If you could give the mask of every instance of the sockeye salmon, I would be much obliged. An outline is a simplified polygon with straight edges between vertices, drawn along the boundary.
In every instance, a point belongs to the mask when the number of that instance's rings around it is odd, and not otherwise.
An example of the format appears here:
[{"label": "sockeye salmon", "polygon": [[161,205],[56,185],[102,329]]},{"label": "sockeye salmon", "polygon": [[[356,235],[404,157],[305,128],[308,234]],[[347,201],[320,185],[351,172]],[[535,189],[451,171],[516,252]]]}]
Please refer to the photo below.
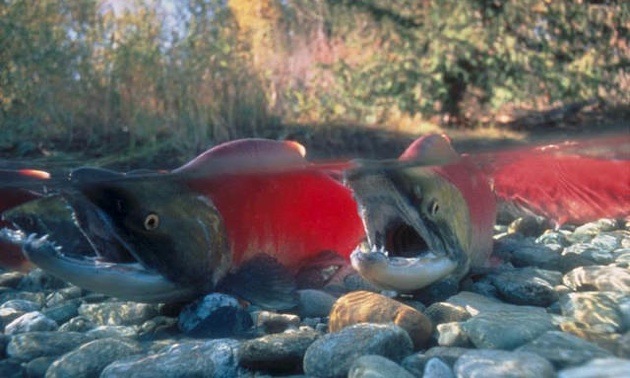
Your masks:
[{"label": "sockeye salmon", "polygon": [[32,238],[24,243],[24,252],[29,259],[44,270],[83,287],[121,298],[152,302],[183,301],[216,290],[233,293],[260,306],[279,309],[293,306],[294,274],[304,262],[325,251],[334,251],[346,257],[364,236],[351,191],[322,171],[308,169],[304,148],[297,143],[265,140],[239,140],[213,148],[185,165],[168,173],[144,173],[128,175],[103,169],[83,168],[72,172],[69,185],[59,194],[32,201],[4,213],[5,219],[20,225],[28,217],[37,217],[54,203],[70,207],[77,225],[88,239],[98,258],[87,259],[65,253],[65,244],[56,240],[54,231],[48,238]]}]

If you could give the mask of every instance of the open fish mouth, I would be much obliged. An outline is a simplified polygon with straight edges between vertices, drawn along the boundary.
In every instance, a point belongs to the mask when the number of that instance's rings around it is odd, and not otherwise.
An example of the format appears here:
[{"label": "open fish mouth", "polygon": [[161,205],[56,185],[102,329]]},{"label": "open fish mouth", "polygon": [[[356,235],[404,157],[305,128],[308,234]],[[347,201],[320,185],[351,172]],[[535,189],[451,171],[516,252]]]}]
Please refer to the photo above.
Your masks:
[{"label": "open fish mouth", "polygon": [[460,259],[463,254],[457,247],[447,228],[430,220],[431,212],[436,210],[437,204],[429,204],[427,212],[426,200],[420,193],[409,193],[406,189],[392,174],[378,173],[347,175],[346,183],[353,189],[368,240],[362,244],[350,255],[352,266],[367,280],[378,287],[403,293],[415,292],[454,273],[460,265]]},{"label": "open fish mouth", "polygon": [[[197,290],[177,284],[145,264],[133,254],[133,250],[113,232],[109,218],[88,201],[73,193],[73,196],[54,195],[34,200],[5,212],[2,217],[16,226],[20,231],[6,229],[0,230],[0,238],[21,246],[26,257],[37,266],[53,275],[86,289],[125,299],[146,302],[171,302],[195,297]],[[65,209],[65,213],[61,213],[59,209]],[[77,250],[78,244],[83,249]]]}]

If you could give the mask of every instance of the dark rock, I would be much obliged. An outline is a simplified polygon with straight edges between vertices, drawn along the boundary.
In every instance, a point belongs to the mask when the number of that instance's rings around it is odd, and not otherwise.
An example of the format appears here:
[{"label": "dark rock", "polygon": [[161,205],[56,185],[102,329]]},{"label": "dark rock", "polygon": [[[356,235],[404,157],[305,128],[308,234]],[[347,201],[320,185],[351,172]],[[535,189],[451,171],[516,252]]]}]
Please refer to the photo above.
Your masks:
[{"label": "dark rock", "polygon": [[425,370],[427,362],[433,358],[437,358],[444,362],[451,368],[453,367],[457,359],[465,353],[471,350],[467,348],[453,347],[433,347],[423,353],[419,353],[413,354],[405,358],[402,362],[402,366],[416,376],[421,376]]},{"label": "dark rock", "polygon": [[27,363],[25,367],[25,376],[29,378],[44,378],[49,367],[55,361],[56,357],[49,357],[39,357],[32,360]]},{"label": "dark rock", "polygon": [[413,345],[406,331],[393,324],[388,325],[363,323],[347,327],[338,332],[325,335],[318,339],[307,349],[303,363],[304,372],[308,375],[324,377],[344,376],[348,374],[349,368],[358,357],[370,354],[380,355],[399,363],[403,358],[412,352]]},{"label": "dark rock", "polygon": [[503,260],[511,262],[516,267],[520,267],[533,266],[548,269],[555,269],[560,259],[560,254],[551,249],[547,246],[533,242],[532,240],[521,237],[511,235],[500,239],[495,242],[494,247],[493,255],[498,257]]},{"label": "dark rock", "polygon": [[612,251],[608,250],[604,250],[589,243],[578,243],[566,247],[562,253],[563,256],[571,254],[578,255],[588,260],[592,261],[596,264],[608,264],[614,261]]},{"label": "dark rock", "polygon": [[238,341],[231,339],[218,339],[206,341],[187,341],[171,345],[154,354],[147,356],[135,356],[113,362],[104,369],[100,376],[102,378],[135,377],[187,377],[230,378],[240,376],[242,372],[237,365],[236,355],[239,345]]},{"label": "dark rock", "polygon": [[327,317],[336,299],[335,297],[323,291],[308,289],[298,291],[298,314],[303,318],[323,317]]},{"label": "dark rock", "polygon": [[300,372],[302,361],[307,348],[321,335],[313,330],[306,329],[298,331],[288,331],[283,333],[273,334],[250,340],[244,341],[241,345],[238,351],[237,358],[241,366],[257,370],[265,370],[277,372]]},{"label": "dark rock", "polygon": [[46,378],[83,377],[94,377],[98,376],[106,366],[115,361],[141,352],[142,350],[138,344],[110,338],[106,338],[89,342],[57,359],[49,368],[46,374]]},{"label": "dark rock", "polygon": [[20,362],[13,359],[6,359],[0,361],[0,377],[7,378],[21,378],[24,376],[23,369]]},{"label": "dark rock", "polygon": [[17,288],[24,277],[24,273],[18,272],[8,272],[0,274],[0,287]]},{"label": "dark rock", "polygon": [[428,317],[430,318],[434,325],[445,323],[465,321],[472,316],[462,307],[450,303],[444,302],[436,302],[429,306],[424,313]]},{"label": "dark rock", "polygon": [[610,352],[594,344],[573,335],[564,332],[554,331],[549,331],[532,341],[518,348],[517,351],[534,353],[552,362],[557,369],[580,365],[595,358],[600,358],[613,357]]},{"label": "dark rock", "polygon": [[452,368],[445,363],[439,358],[431,358],[426,363],[422,377],[425,378],[455,378]]},{"label": "dark rock", "polygon": [[42,313],[59,324],[62,324],[77,316],[78,314],[78,309],[81,303],[77,298],[76,300],[72,300],[62,303],[57,304],[51,307],[45,308],[42,311]]},{"label": "dark rock", "polygon": [[510,303],[524,305],[540,306],[545,307],[558,300],[558,295],[553,287],[561,282],[562,274],[558,272],[532,268],[520,268],[489,275],[488,277],[497,290],[499,297]]},{"label": "dark rock", "polygon": [[158,310],[156,305],[132,302],[117,302],[107,302],[92,304],[83,304],[79,306],[78,311],[79,314],[86,317],[95,323],[101,325],[139,325],[146,321],[158,315]]},{"label": "dark rock", "polygon": [[178,325],[181,331],[190,336],[197,337],[211,337],[215,338],[232,336],[242,334],[248,331],[252,327],[253,322],[248,312],[243,309],[235,298],[228,295],[217,293],[213,293],[185,307],[179,315]]},{"label": "dark rock", "polygon": [[402,367],[396,363],[386,358],[379,355],[366,355],[358,358],[351,364],[347,377],[350,378],[389,378],[393,377],[402,378],[411,378],[415,377]]},{"label": "dark rock", "polygon": [[261,311],[257,313],[256,320],[256,326],[262,329],[266,334],[280,333],[291,328],[296,329],[300,324],[300,319],[298,316],[290,314],[280,314],[267,311]]},{"label": "dark rock", "polygon": [[96,324],[86,317],[82,316],[76,316],[60,326],[59,331],[62,332],[86,332],[96,327]]},{"label": "dark rock", "polygon": [[58,356],[68,352],[93,339],[81,333],[71,332],[31,332],[29,333],[17,334],[12,337],[7,347],[7,355],[18,360],[28,361],[41,356]]},{"label": "dark rock", "polygon": [[480,377],[489,378],[508,378],[512,377],[525,378],[551,378],[555,377],[555,373],[552,364],[545,359],[535,354],[524,352],[512,352],[497,350],[472,350],[461,356],[456,362],[454,367],[455,373],[458,378]]}]

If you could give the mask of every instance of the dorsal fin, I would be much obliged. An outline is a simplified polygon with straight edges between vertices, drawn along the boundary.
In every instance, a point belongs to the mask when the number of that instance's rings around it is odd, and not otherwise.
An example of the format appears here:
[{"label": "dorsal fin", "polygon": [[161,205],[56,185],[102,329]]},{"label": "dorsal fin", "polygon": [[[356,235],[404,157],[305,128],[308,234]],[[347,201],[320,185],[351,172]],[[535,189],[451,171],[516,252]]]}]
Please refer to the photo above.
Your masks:
[{"label": "dorsal fin", "polygon": [[219,145],[208,150],[184,165],[174,170],[173,173],[193,173],[208,176],[219,174],[241,173],[269,169],[281,170],[285,168],[294,168],[303,166],[307,164],[305,157],[306,151],[305,147],[295,141],[278,141],[266,139],[242,139]]},{"label": "dorsal fin", "polygon": [[404,161],[415,160],[420,161],[424,163],[440,165],[449,164],[458,160],[460,156],[453,148],[447,136],[443,134],[430,134],[417,139],[407,148],[399,158],[399,160],[406,160]]}]

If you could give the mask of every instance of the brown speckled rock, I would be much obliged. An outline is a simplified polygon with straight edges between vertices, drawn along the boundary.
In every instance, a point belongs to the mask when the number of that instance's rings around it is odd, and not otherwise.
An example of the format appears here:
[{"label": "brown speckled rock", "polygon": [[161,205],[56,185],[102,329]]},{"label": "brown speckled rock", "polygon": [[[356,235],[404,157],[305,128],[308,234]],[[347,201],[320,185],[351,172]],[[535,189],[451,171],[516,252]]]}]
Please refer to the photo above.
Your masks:
[{"label": "brown speckled rock", "polygon": [[360,323],[393,323],[407,331],[414,344],[416,350],[422,348],[430,338],[433,331],[433,326],[431,320],[423,314],[415,309],[383,295],[365,291],[356,291],[339,298],[335,303],[330,313],[329,328],[330,332],[336,332],[348,326]]}]

